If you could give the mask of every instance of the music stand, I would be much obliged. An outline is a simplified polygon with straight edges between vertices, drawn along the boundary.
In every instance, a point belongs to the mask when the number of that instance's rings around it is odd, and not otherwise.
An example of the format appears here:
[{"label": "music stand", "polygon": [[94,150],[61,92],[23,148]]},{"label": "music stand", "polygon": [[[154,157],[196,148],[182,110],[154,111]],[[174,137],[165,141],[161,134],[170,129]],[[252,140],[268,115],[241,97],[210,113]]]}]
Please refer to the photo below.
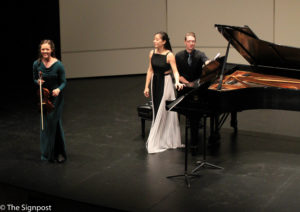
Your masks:
[{"label": "music stand", "polygon": [[223,167],[218,166],[211,163],[208,163],[206,160],[206,121],[207,115],[205,114],[203,114],[204,123],[203,124],[203,139],[202,143],[203,147],[203,160],[201,161],[197,161],[197,164],[200,164],[194,169],[193,169],[191,173],[193,174],[194,173],[198,170],[203,167],[203,168],[207,167],[207,168],[224,169]]},{"label": "music stand", "polygon": [[172,178],[181,177],[185,177],[185,180],[188,188],[190,188],[190,184],[189,177],[197,177],[201,176],[199,174],[195,174],[191,173],[189,174],[187,170],[188,168],[188,149],[189,149],[187,132],[186,131],[185,138],[185,158],[184,173],[182,174],[175,175],[171,176],[167,176],[168,179]]}]

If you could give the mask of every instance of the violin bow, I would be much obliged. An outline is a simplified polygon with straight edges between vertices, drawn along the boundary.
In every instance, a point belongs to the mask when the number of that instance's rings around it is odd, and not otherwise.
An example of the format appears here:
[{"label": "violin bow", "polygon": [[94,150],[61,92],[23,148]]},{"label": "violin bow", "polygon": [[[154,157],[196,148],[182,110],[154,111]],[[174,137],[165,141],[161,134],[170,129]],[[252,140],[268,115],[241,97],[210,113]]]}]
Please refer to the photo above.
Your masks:
[{"label": "violin bow", "polygon": [[43,116],[43,104],[42,89],[42,73],[40,70],[39,75],[39,82],[40,96],[40,100],[41,114],[41,120],[42,130],[44,129]]}]

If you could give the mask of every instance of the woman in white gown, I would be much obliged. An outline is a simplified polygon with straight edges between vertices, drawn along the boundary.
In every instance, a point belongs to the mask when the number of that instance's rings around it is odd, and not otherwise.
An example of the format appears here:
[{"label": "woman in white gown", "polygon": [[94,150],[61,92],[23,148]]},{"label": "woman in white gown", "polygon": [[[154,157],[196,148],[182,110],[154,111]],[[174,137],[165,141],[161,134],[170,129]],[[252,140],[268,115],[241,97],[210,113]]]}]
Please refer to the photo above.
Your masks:
[{"label": "woman in white gown", "polygon": [[148,153],[155,153],[164,151],[168,149],[173,149],[181,147],[181,139],[179,122],[177,112],[166,111],[165,104],[166,100],[175,100],[175,91],[171,75],[172,71],[175,79],[175,88],[180,90],[184,87],[179,81],[179,76],[175,60],[167,33],[163,32],[159,32],[154,35],[154,41],[153,41],[155,49],[149,52],[149,66],[147,72],[144,95],[149,98],[149,86],[151,81],[151,93],[153,113],[153,119],[149,135],[146,146]]}]

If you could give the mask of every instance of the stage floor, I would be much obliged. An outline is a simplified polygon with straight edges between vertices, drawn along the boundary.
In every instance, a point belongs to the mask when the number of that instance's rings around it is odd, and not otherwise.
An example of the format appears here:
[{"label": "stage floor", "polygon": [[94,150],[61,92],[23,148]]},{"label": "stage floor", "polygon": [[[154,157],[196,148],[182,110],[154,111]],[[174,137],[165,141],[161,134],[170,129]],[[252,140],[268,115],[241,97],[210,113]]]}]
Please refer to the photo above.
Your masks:
[{"label": "stage floor", "polygon": [[[39,115],[35,100],[19,93],[13,93],[7,101],[0,106],[0,131],[1,135],[0,150],[0,205],[52,205],[52,211],[198,211],[298,211],[300,206],[300,143],[299,138],[241,131],[236,136],[231,129],[222,129],[220,147],[208,152],[207,160],[224,168],[223,170],[209,169],[200,169],[200,177],[191,178],[191,187],[187,188],[184,178],[166,179],[167,176],[184,173],[184,149],[171,150],[156,154],[147,154],[145,147],[146,138],[142,139],[140,121],[137,115],[137,106],[146,102],[143,92],[145,76],[125,76],[102,78],[69,80],[65,92],[65,104],[63,118],[68,157],[68,161],[63,164],[40,162],[39,137]],[[196,167],[196,162],[202,159],[202,154],[194,155],[189,154],[188,169],[191,170]],[[182,137],[184,139],[184,119],[181,119]],[[146,135],[148,135],[150,122],[146,122]]]}]

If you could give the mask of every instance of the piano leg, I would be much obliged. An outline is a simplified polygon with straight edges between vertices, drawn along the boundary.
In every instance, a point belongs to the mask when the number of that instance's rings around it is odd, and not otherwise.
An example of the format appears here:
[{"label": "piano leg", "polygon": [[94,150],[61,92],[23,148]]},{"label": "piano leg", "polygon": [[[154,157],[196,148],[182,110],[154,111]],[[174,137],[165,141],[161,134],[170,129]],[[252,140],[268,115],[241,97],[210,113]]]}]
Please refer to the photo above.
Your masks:
[{"label": "piano leg", "polygon": [[[214,114],[210,116],[210,130],[209,145],[211,145],[218,144],[220,139],[220,134],[219,132],[226,120],[229,115],[229,113],[224,113],[220,116],[219,114]],[[231,120],[230,124],[234,129],[234,133],[237,133],[238,129],[237,118],[237,112],[235,111],[230,113],[231,115]]]},{"label": "piano leg", "polygon": [[219,116],[218,114],[214,114],[210,116],[210,132],[209,141],[209,145],[217,144],[218,143],[220,138],[219,129]]},{"label": "piano leg", "polygon": [[234,129],[234,133],[237,133],[237,129],[238,131],[237,126],[237,112],[235,111],[236,112],[231,112],[231,127],[235,128]]},{"label": "piano leg", "polygon": [[209,142],[213,142],[214,138],[215,128],[215,116],[213,115],[211,116],[210,117],[210,133]]},{"label": "piano leg", "polygon": [[203,168],[207,167],[209,168],[222,169],[224,168],[207,162],[206,159],[206,120],[207,118],[205,114],[203,117],[204,121],[203,126],[203,137],[202,141],[203,147],[203,160],[201,161],[197,161],[197,164],[199,164],[196,168],[192,170],[192,174],[199,170],[199,169],[203,167]]}]

